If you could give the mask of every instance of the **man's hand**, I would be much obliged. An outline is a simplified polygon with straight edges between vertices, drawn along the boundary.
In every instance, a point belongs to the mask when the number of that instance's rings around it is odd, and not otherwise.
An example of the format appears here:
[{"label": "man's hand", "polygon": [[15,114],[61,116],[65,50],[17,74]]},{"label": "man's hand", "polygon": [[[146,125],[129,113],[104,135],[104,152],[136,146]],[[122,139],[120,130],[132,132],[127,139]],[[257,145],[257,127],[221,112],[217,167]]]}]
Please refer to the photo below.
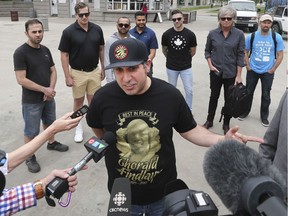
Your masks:
[{"label": "man's hand", "polygon": [[265,141],[261,138],[260,138],[252,136],[247,136],[237,132],[239,130],[239,126],[235,126],[231,128],[230,129],[227,133],[226,132],[225,138],[232,138],[238,141],[246,144],[249,141],[261,143],[262,143]]},{"label": "man's hand", "polygon": [[66,86],[68,87],[72,87],[74,84],[74,82],[71,76],[65,78]]}]

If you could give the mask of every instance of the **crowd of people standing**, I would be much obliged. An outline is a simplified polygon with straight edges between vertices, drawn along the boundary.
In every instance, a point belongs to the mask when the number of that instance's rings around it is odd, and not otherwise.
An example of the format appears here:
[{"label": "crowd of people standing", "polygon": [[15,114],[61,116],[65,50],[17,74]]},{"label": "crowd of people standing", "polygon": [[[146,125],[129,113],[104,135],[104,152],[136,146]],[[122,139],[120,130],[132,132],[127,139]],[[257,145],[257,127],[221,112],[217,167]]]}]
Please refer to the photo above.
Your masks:
[{"label": "crowd of people standing", "polygon": [[[233,136],[242,142],[253,141],[261,142],[260,138],[247,138],[238,133],[236,128],[230,128],[230,121],[231,117],[224,114],[223,128],[225,137],[211,133],[207,129],[213,126],[213,122],[222,85],[224,86],[224,99],[226,96],[228,87],[242,81],[241,76],[242,68],[248,66],[247,70],[251,71],[248,56],[250,42],[245,42],[244,33],[232,26],[237,12],[231,7],[223,7],[219,10],[218,17],[219,26],[208,33],[205,49],[205,57],[207,61],[210,73],[210,88],[211,92],[209,104],[207,121],[201,126],[197,124],[193,116],[193,79],[192,68],[193,57],[196,53],[197,41],[195,33],[183,25],[184,20],[183,13],[179,10],[175,10],[171,13],[173,26],[163,33],[161,40],[162,51],[166,59],[167,82],[177,87],[177,79],[180,74],[185,90],[185,100],[177,90],[152,77],[157,75],[157,71],[152,70],[158,44],[155,32],[147,26],[147,18],[143,12],[136,12],[135,17],[135,28],[131,29],[131,20],[126,17],[120,17],[116,22],[117,32],[106,50],[103,31],[100,26],[89,21],[90,11],[87,4],[81,2],[75,5],[76,22],[64,29],[59,46],[62,66],[65,76],[66,87],[72,87],[73,97],[73,111],[78,110],[85,102],[85,97],[92,110],[87,117],[87,122],[97,136],[101,137],[104,130],[113,130],[122,139],[116,149],[110,149],[111,155],[106,157],[109,177],[109,191],[114,179],[120,174],[112,169],[116,162],[115,152],[121,149],[122,153],[129,156],[119,156],[136,163],[151,160],[155,161],[163,160],[163,136],[168,145],[169,155],[173,160],[169,162],[173,169],[166,173],[159,175],[160,181],[170,172],[170,180],[174,179],[176,174],[175,159],[173,143],[170,139],[173,134],[165,135],[161,133],[165,130],[170,131],[173,127],[186,139],[201,146],[211,146],[215,140]],[[17,81],[22,86],[23,94],[22,112],[25,123],[24,136],[24,143],[27,143],[39,134],[39,127],[41,119],[45,130],[55,119],[55,104],[50,105],[56,95],[55,87],[57,78],[53,58],[48,48],[40,44],[44,35],[38,21],[28,21],[26,27],[28,42],[16,50],[14,56],[14,63]],[[134,204],[135,215],[143,211],[144,206],[149,206],[157,212],[163,210],[162,192],[163,188],[155,177],[155,182],[150,185],[145,180],[145,192],[149,195],[144,199],[135,195]],[[127,143],[133,145],[138,140],[137,135],[140,131],[150,145],[155,141],[153,148],[149,147],[149,157],[142,158],[139,150],[127,153]],[[137,120],[136,113],[130,124],[122,112],[132,109],[141,111],[154,110],[154,121],[150,115],[149,123]],[[277,35],[277,45],[276,66],[265,72],[274,73],[282,61],[284,46],[283,42]],[[63,152],[69,150],[67,146],[56,141],[52,136],[47,145],[47,149]],[[34,156],[26,161],[29,172],[38,172],[40,167]],[[270,17],[260,19],[260,34],[269,31],[271,22]],[[32,118],[37,124],[31,123],[31,104],[35,106],[34,98],[41,98],[37,116]],[[84,132],[80,122],[75,131],[74,142],[80,142],[84,140]],[[42,70],[43,75],[48,71],[50,75],[38,77],[35,73],[40,62],[45,63],[47,71]],[[261,63],[265,65],[265,59],[271,58],[273,50],[273,41],[264,39],[270,49],[269,54],[265,53],[260,54],[266,56]],[[36,62],[32,56],[39,48],[49,60],[39,58]],[[155,176],[167,169],[166,164],[159,164],[155,171]],[[165,107],[169,96],[174,98],[180,103]],[[109,72],[110,76],[108,82],[113,82],[102,89],[101,83]],[[143,193],[139,182],[135,181],[134,190]],[[125,104],[116,108],[118,98],[122,98]],[[263,39],[259,35],[256,40],[256,50]],[[176,125],[170,125],[165,119],[166,115]],[[28,97],[31,92],[37,92],[39,96]],[[270,101],[271,80],[269,95],[265,95],[267,91],[262,93]],[[210,139],[209,144],[204,145],[204,137]],[[114,100],[109,102],[105,100],[107,95]],[[154,186],[158,187],[155,193],[150,191]],[[30,63],[26,58],[32,62],[35,68],[31,70]],[[157,97],[148,89],[163,96]],[[27,58],[20,51],[26,49]],[[30,124],[35,127],[32,135]],[[113,122],[118,114],[119,122]],[[261,113],[261,121],[264,126],[269,126],[263,123],[263,118]],[[117,131],[115,123],[121,126]],[[175,116],[180,112],[184,117]],[[157,119],[162,123],[158,126],[152,126],[158,124]],[[92,33],[98,37],[89,37]],[[250,90],[254,91],[256,83]],[[124,168],[117,164],[119,170]],[[138,97],[144,93],[146,97]],[[49,107],[51,112],[45,113]],[[131,75],[132,81],[127,82]],[[127,120],[126,124],[120,120]],[[159,107],[154,106],[159,103]]]}]

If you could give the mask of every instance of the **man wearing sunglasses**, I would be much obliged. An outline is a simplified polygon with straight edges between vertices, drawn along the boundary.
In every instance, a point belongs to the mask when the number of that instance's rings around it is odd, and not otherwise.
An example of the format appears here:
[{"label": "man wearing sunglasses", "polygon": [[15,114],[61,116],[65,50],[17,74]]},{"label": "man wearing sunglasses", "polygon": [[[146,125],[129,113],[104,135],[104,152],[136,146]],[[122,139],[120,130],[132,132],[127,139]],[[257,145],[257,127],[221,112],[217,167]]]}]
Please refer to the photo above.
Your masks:
[{"label": "man wearing sunglasses", "polygon": [[176,87],[177,85],[178,76],[180,75],[184,86],[185,94],[185,100],[191,111],[192,109],[192,101],[193,93],[192,86],[193,82],[192,69],[192,57],[195,55],[196,51],[197,42],[195,34],[191,31],[183,26],[184,17],[182,11],[178,10],[175,10],[171,13],[174,26],[163,33],[162,38],[162,51],[166,58],[166,70],[168,78],[168,82]]},{"label": "man wearing sunglasses", "polygon": [[[75,111],[82,107],[86,96],[89,105],[94,94],[101,86],[101,81],[105,78],[104,67],[104,39],[103,32],[100,26],[88,21],[90,13],[89,7],[85,2],[80,2],[75,5],[76,22],[67,27],[63,32],[58,49],[60,50],[62,67],[65,75],[66,86],[72,87],[74,102],[73,110]],[[77,127],[74,138],[75,142],[83,142],[83,130],[80,122]],[[99,67],[99,62],[100,60],[101,67]]]},{"label": "man wearing sunglasses", "polygon": [[[113,33],[106,41],[105,43],[104,56],[104,63],[105,67],[110,64],[109,55],[109,51],[111,44],[118,40],[131,37],[134,38],[129,32],[131,25],[130,19],[127,17],[123,16],[118,19],[116,24],[117,32]],[[115,80],[115,75],[114,77],[113,69],[107,69],[106,71],[105,69],[105,74],[107,83],[111,82]]]},{"label": "man wearing sunglasses", "polygon": [[231,85],[242,82],[241,75],[244,64],[244,50],[245,40],[244,33],[240,30],[234,27],[234,20],[236,19],[237,11],[230,6],[224,6],[218,10],[218,27],[210,31],[207,37],[205,48],[205,57],[209,66],[210,86],[210,96],[207,119],[203,126],[208,129],[213,127],[213,122],[215,115],[222,86],[224,89],[224,97],[225,101],[222,113],[224,116],[224,121],[222,127],[224,134],[226,134],[230,127],[230,120],[233,117],[224,110],[227,110],[226,98],[228,94],[228,90]]}]

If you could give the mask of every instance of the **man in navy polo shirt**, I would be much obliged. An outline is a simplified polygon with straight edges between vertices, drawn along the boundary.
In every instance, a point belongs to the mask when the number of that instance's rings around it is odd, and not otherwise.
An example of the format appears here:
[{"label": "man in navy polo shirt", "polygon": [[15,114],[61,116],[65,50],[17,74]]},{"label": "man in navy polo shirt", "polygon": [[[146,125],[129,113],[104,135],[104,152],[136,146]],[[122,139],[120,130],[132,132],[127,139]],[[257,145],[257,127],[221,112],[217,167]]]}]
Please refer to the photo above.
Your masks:
[{"label": "man in navy polo shirt", "polygon": [[[156,55],[156,49],[158,49],[158,43],[156,35],[154,31],[150,28],[146,26],[147,20],[145,14],[141,11],[139,11],[135,13],[135,24],[137,25],[128,32],[135,37],[135,38],[140,40],[145,43],[149,55],[148,57],[151,61],[152,62]],[[152,76],[153,72],[153,63],[148,74],[148,76]]]}]

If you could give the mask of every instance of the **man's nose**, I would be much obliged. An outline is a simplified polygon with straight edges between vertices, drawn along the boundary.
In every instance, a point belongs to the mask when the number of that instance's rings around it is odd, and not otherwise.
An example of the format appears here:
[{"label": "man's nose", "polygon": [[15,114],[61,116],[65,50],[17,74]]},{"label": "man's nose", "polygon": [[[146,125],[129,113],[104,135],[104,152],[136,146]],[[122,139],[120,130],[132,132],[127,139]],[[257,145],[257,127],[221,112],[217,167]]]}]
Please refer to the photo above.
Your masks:
[{"label": "man's nose", "polygon": [[131,79],[131,75],[128,71],[124,71],[123,74],[123,80],[127,82],[128,81]]}]

